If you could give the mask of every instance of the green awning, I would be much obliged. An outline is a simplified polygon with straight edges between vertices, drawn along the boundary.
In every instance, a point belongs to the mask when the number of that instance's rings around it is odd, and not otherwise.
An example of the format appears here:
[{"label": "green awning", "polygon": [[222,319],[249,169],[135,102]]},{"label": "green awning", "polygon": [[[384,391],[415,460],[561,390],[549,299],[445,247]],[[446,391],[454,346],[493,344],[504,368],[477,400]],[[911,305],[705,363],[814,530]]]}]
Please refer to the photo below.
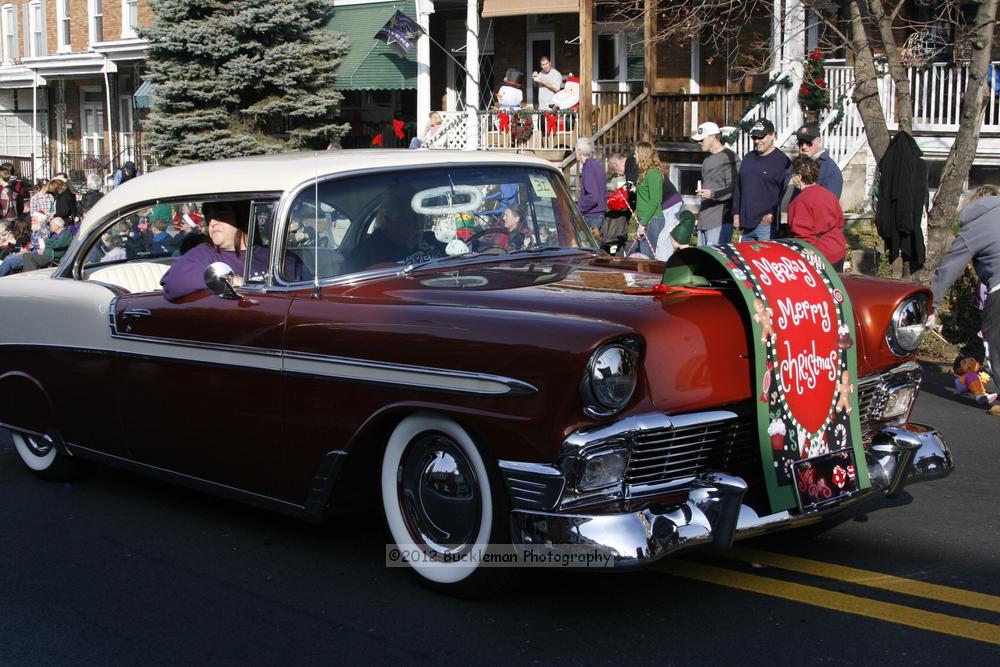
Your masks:
[{"label": "green awning", "polygon": [[134,107],[138,109],[150,108],[152,95],[156,85],[150,81],[144,81],[135,92],[133,96]]},{"label": "green awning", "polygon": [[334,88],[340,90],[397,90],[416,89],[416,49],[404,57],[397,55],[390,47],[373,37],[392,16],[397,8],[416,20],[415,0],[401,0],[397,2],[342,6],[333,8],[333,16],[325,29],[346,34],[350,42],[350,49],[337,68]]}]

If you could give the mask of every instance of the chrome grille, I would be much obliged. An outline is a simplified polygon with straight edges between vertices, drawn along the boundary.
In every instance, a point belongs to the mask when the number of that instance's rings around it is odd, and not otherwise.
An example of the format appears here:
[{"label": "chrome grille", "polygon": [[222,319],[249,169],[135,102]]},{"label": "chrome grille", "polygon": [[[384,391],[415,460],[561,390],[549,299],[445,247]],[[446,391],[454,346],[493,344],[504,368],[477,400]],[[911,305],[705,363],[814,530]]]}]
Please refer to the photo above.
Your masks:
[{"label": "chrome grille", "polygon": [[884,408],[887,397],[887,392],[881,376],[877,374],[860,379],[858,386],[858,401],[860,412],[860,422],[863,442],[869,443],[874,434],[874,430]]},{"label": "chrome grille", "polygon": [[919,388],[922,376],[919,366],[911,362],[883,374],[875,374],[864,377],[858,383],[858,401],[860,412],[860,422],[862,434],[862,440],[866,446],[870,443],[877,430],[888,423],[897,419],[883,420],[882,416],[889,394],[903,386],[915,386]]},{"label": "chrome grille", "polygon": [[753,416],[743,416],[694,425],[643,431],[634,435],[633,447],[625,480],[632,495],[642,494],[645,489],[661,488],[665,485],[678,490],[685,490],[697,474],[707,469],[728,470],[751,463],[759,459]]}]

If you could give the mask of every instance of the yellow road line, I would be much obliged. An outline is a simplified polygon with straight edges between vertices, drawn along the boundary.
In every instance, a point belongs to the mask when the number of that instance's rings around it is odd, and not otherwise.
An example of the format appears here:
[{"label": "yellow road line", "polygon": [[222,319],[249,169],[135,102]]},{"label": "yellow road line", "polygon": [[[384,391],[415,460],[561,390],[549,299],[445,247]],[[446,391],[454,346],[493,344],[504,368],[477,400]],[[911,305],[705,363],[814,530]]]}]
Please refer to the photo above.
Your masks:
[{"label": "yellow road line", "polygon": [[720,555],[731,558],[765,565],[790,571],[833,579],[850,583],[987,611],[1000,613],[1000,597],[967,590],[949,587],[846,566],[810,560],[798,557],[741,547],[737,547]]},{"label": "yellow road line", "polygon": [[810,586],[768,578],[682,560],[671,560],[656,568],[660,571],[673,575],[770,596],[838,611],[996,645],[1000,645],[1000,626],[947,615],[864,598]]}]

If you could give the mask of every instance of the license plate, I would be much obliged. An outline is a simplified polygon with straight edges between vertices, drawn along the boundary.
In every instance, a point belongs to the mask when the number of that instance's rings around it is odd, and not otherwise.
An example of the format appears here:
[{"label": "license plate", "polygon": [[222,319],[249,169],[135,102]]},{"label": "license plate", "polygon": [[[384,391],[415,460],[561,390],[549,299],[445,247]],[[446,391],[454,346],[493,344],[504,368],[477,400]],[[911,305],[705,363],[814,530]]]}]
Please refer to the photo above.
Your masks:
[{"label": "license plate", "polygon": [[813,458],[795,462],[792,466],[793,476],[799,508],[803,511],[814,511],[836,503],[855,494],[860,490],[853,450],[847,448]]}]

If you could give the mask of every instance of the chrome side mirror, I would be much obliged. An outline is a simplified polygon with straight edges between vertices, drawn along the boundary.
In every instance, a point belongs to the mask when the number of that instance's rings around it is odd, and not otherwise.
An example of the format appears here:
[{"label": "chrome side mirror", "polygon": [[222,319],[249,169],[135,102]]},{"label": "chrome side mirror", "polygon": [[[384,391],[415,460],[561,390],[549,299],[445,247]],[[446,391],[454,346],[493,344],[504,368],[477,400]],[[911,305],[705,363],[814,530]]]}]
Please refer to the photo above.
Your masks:
[{"label": "chrome side mirror", "polygon": [[207,267],[204,274],[205,285],[220,298],[235,300],[242,298],[235,288],[234,283],[238,277],[230,266],[224,262],[214,262]]}]

